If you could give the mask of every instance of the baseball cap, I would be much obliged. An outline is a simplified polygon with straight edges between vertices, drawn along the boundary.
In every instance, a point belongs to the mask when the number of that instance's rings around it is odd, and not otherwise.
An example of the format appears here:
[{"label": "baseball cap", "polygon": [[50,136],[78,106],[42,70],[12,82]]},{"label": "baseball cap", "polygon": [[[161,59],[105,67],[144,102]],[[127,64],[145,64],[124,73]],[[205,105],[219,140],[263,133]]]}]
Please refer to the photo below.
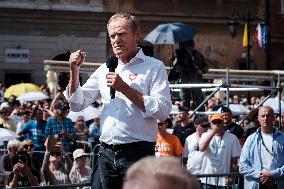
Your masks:
[{"label": "baseball cap", "polygon": [[229,107],[223,106],[221,108],[221,113],[226,113],[224,112],[232,113]]},{"label": "baseball cap", "polygon": [[215,114],[211,116],[211,121],[216,120],[222,120],[223,122],[223,115],[221,114]]},{"label": "baseball cap", "polygon": [[73,153],[73,159],[76,160],[78,158],[82,156],[86,156],[89,154],[85,153],[86,152],[82,149],[76,149]]},{"label": "baseball cap", "polygon": [[199,117],[194,121],[195,126],[196,125],[201,125],[202,127],[207,126],[209,126],[209,122],[207,117],[203,116]]}]

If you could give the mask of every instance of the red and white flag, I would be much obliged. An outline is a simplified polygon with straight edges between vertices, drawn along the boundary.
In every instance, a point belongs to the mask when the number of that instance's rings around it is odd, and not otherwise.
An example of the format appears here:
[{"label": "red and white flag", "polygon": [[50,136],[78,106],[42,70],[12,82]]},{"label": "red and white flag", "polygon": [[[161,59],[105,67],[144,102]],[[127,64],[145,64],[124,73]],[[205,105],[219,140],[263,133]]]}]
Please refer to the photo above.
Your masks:
[{"label": "red and white flag", "polygon": [[259,48],[262,48],[263,46],[262,39],[262,35],[261,26],[259,23],[256,28],[255,34],[255,38],[257,45],[258,43]]}]

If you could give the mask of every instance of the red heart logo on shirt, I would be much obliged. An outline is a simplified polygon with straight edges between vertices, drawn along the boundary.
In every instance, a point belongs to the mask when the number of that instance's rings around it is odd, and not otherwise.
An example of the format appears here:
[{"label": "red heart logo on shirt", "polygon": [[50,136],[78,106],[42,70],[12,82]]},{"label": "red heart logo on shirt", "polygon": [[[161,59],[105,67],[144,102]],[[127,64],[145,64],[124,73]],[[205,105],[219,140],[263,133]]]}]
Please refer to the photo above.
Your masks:
[{"label": "red heart logo on shirt", "polygon": [[130,74],[129,77],[130,80],[132,81],[137,78],[137,75],[139,74]]}]

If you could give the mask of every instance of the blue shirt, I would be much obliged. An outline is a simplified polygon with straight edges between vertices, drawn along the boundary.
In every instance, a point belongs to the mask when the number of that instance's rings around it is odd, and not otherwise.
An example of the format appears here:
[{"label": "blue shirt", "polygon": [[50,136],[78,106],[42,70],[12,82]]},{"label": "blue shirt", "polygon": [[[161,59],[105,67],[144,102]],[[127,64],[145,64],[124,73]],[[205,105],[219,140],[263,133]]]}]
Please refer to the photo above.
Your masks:
[{"label": "blue shirt", "polygon": [[35,150],[41,150],[45,149],[44,146],[45,138],[44,134],[46,126],[46,121],[39,122],[35,120],[29,120],[28,122],[21,127],[21,133],[25,135],[27,134],[27,136],[26,138],[31,140],[33,141]]},{"label": "blue shirt", "polygon": [[[57,121],[59,120],[55,117],[49,117],[47,121],[47,123],[45,131],[45,136],[47,137],[62,133],[63,132],[69,133],[70,135],[74,136],[76,135],[74,125],[71,119],[67,118],[64,118],[63,121]],[[63,145],[65,152],[69,152],[70,151],[70,147],[69,142],[64,136],[63,138]]]},{"label": "blue shirt", "polygon": [[100,135],[101,135],[100,128],[98,128],[98,127],[95,123],[91,123],[89,127],[89,133],[91,133],[92,137],[96,139],[99,139]]},{"label": "blue shirt", "polygon": [[[255,133],[251,134],[247,139],[243,147],[242,152],[240,158],[240,171],[245,177],[244,189],[259,189],[259,175],[263,169],[263,165],[261,155],[261,146],[262,144],[260,130],[259,128]],[[272,146],[273,152],[273,157],[271,165],[271,170],[269,170],[272,174],[274,179],[277,183],[277,189],[284,189],[284,134],[276,129],[273,136]]]}]

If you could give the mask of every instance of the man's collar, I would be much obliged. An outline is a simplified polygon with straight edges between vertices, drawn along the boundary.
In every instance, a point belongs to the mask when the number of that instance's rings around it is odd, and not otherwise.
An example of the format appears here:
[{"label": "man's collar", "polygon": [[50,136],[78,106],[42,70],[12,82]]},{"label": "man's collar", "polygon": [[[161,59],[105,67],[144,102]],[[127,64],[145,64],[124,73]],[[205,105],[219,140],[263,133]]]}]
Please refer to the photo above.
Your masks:
[{"label": "man's collar", "polygon": [[[130,60],[128,64],[133,64],[137,63],[144,62],[146,58],[145,54],[143,52],[142,48],[139,47],[139,51],[138,52],[135,56],[136,57],[134,57]],[[120,61],[119,59],[119,63],[123,63]]]}]

